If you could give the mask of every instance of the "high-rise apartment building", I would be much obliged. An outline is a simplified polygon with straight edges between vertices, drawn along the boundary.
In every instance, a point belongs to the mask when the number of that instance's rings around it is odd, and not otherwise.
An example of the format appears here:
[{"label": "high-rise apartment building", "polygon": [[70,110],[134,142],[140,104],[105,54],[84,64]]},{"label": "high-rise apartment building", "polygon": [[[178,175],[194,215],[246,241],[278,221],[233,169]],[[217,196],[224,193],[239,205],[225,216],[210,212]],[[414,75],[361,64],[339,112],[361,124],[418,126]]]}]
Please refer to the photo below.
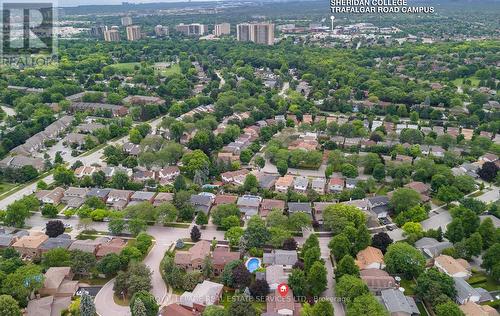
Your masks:
[{"label": "high-rise apartment building", "polygon": [[104,36],[104,32],[108,30],[108,27],[106,26],[92,26],[90,30],[89,29],[89,34],[91,37],[100,38],[102,39]]},{"label": "high-rise apartment building", "polygon": [[104,31],[104,40],[110,42],[116,42],[120,41],[120,35],[118,30],[116,29],[112,29]]},{"label": "high-rise apartment building", "polygon": [[162,37],[167,36],[169,35],[169,31],[168,26],[157,25],[154,30],[157,37]]},{"label": "high-rise apartment building", "polygon": [[140,26],[134,25],[130,25],[132,26],[127,26],[126,30],[127,38],[128,41],[135,41],[141,39],[141,33]]},{"label": "high-rise apartment building", "polygon": [[230,35],[231,32],[230,25],[229,23],[222,23],[220,24],[216,24],[214,28],[214,35],[217,36]]},{"label": "high-rise apartment building", "polygon": [[184,35],[189,36],[200,36],[204,35],[207,31],[207,26],[203,24],[196,23],[188,24],[184,24],[182,23],[176,26],[176,30]]},{"label": "high-rise apartment building", "polygon": [[121,22],[122,26],[129,26],[133,24],[132,17],[128,16],[126,16],[121,18]]},{"label": "high-rise apartment building", "polygon": [[270,23],[246,23],[242,24],[237,24],[237,41],[251,41],[258,44],[273,45],[274,43],[274,24]]}]

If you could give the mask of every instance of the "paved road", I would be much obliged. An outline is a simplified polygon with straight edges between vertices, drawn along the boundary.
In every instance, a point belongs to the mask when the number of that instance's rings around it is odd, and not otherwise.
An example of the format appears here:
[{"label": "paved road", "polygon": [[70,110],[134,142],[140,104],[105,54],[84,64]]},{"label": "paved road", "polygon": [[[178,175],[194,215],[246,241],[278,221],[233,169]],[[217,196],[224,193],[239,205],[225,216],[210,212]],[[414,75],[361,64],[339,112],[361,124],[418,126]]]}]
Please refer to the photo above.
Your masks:
[{"label": "paved road", "polygon": [[1,109],[5,112],[7,116],[12,116],[16,115],[16,113],[14,109],[13,108],[2,105],[1,104]]}]

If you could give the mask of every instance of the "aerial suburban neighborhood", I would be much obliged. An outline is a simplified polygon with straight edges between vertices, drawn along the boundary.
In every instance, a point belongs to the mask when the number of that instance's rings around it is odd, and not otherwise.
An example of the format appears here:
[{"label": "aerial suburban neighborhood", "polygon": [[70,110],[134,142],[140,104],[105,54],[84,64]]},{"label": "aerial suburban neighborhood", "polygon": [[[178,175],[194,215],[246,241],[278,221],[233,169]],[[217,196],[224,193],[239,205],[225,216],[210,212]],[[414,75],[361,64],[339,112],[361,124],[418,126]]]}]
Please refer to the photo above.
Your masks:
[{"label": "aerial suburban neighborhood", "polygon": [[[472,16],[478,27],[467,32],[431,15],[426,16],[436,28],[428,29],[403,17],[387,20],[333,17],[326,23],[317,1],[254,4],[222,2],[204,3],[93,5],[61,8],[59,62],[55,65],[28,67],[0,67],[0,316],[112,316],[116,315],[149,316],[363,316],[496,316],[500,307],[500,98],[498,23]],[[460,19],[467,5],[447,4],[452,19]],[[498,3],[483,7],[486,17],[500,10]],[[442,29],[455,32],[444,37]]]}]

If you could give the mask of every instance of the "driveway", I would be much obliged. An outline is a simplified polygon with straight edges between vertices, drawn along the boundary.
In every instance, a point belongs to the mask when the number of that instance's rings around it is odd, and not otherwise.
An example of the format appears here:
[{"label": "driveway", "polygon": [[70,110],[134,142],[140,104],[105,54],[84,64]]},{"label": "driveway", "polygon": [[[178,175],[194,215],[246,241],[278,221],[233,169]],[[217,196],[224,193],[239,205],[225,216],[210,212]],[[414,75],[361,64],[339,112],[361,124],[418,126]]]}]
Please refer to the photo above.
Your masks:
[{"label": "driveway", "polygon": [[488,203],[500,200],[500,195],[499,190],[500,188],[494,185],[492,186],[492,190],[487,192],[484,194],[476,198],[477,199],[485,203]]},{"label": "driveway", "polygon": [[101,316],[109,316],[113,315],[128,316],[132,315],[128,306],[122,306],[118,305],[114,302],[113,295],[113,288],[115,279],[112,279],[104,285],[102,289],[99,291],[94,300],[96,308],[97,314]]}]

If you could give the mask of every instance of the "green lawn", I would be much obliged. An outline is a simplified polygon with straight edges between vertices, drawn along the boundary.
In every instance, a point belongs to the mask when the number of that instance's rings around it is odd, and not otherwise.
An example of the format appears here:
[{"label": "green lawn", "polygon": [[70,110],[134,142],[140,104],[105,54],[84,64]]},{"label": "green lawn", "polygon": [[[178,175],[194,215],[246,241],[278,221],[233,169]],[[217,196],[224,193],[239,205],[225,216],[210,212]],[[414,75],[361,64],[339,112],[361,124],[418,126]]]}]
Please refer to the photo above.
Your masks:
[{"label": "green lawn", "polygon": [[5,182],[0,182],[0,194],[2,194],[10,190],[16,186],[17,184]]},{"label": "green lawn", "polygon": [[109,65],[103,68],[108,68],[106,67],[112,68],[116,71],[121,72],[123,71],[128,72],[133,72],[136,65],[140,65],[140,63],[136,62],[133,62],[129,63],[120,63]]},{"label": "green lawn", "polygon": [[499,291],[500,289],[500,284],[498,283],[488,275],[486,273],[480,271],[474,272],[473,272],[472,276],[466,281],[474,287],[480,287],[488,291]]},{"label": "green lawn", "polygon": [[476,86],[477,87],[480,81],[478,78],[474,77],[470,77],[468,78],[458,78],[452,81],[456,86],[462,86],[463,84],[464,79],[469,79],[471,82],[472,86]]},{"label": "green lawn", "polygon": [[408,280],[402,279],[400,283],[401,285],[405,290],[404,294],[410,296],[415,295],[415,288],[416,284],[414,280]]},{"label": "green lawn", "polygon": [[179,64],[175,64],[170,67],[162,70],[161,69],[160,74],[167,77],[176,74],[180,74],[181,71],[180,68]]},{"label": "green lawn", "polygon": [[425,309],[423,305],[423,303],[420,302],[416,303],[416,304],[421,316],[428,316],[428,314]]}]

